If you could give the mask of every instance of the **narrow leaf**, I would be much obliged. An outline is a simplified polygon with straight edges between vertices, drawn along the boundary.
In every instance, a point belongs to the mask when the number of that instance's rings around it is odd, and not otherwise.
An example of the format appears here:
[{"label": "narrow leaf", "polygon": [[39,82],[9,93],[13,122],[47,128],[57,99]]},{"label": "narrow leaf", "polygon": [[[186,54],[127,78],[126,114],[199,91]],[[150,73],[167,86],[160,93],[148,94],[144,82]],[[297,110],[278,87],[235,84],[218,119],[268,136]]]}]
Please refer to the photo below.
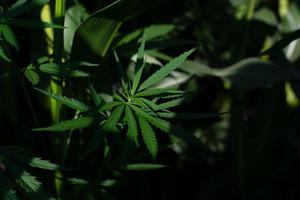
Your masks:
[{"label": "narrow leaf", "polygon": [[117,124],[122,116],[123,111],[124,109],[124,105],[120,105],[122,106],[119,106],[113,110],[111,114],[103,126],[102,130],[109,132],[118,132]]},{"label": "narrow leaf", "polygon": [[128,105],[126,105],[125,108],[125,119],[127,123],[128,127],[127,133],[127,137],[132,141],[138,146],[138,129],[135,117],[132,111]]},{"label": "narrow leaf", "polygon": [[136,171],[151,170],[160,169],[166,167],[166,166],[161,164],[147,163],[132,163],[134,164],[129,164],[125,166],[125,169],[129,171]]},{"label": "narrow leaf", "polygon": [[163,67],[157,71],[152,75],[144,82],[142,84],[139,89],[140,90],[138,91],[143,90],[157,83],[163,79],[165,77],[169,75],[169,73],[170,73],[181,65],[187,58],[190,55],[196,50],[194,49],[192,49],[184,53],[178,57],[172,60]]},{"label": "narrow leaf", "polygon": [[71,98],[70,98],[56,94],[52,93],[42,90],[41,90],[37,88],[33,88],[36,90],[49,97],[54,99],[70,108],[75,109],[73,110],[78,110],[82,112],[88,111],[89,109],[89,107],[85,104],[75,99]]},{"label": "narrow leaf", "polygon": [[142,116],[144,118],[150,123],[154,126],[165,132],[169,132],[171,128],[171,127],[170,123],[157,117],[154,117],[149,114],[142,109],[134,105],[130,104],[129,103],[130,108],[132,108],[136,113],[136,115]]},{"label": "narrow leaf", "polygon": [[147,148],[154,160],[157,154],[158,148],[157,140],[154,132],[150,125],[144,118],[139,116],[138,119],[139,119],[139,123],[141,130],[142,136]]},{"label": "narrow leaf", "polygon": [[135,93],[138,88],[142,74],[144,66],[144,57],[145,43],[146,39],[145,39],[147,34],[147,30],[145,30],[143,36],[141,45],[138,52],[137,60],[136,64],[134,77],[132,86],[131,93],[132,95],[135,94]]},{"label": "narrow leaf", "polygon": [[49,127],[41,128],[36,128],[32,130],[34,131],[51,131],[55,132],[64,131],[72,129],[77,129],[87,127],[91,125],[93,123],[94,119],[93,117],[78,117],[80,118],[64,121],[63,121],[59,123],[53,125]]}]

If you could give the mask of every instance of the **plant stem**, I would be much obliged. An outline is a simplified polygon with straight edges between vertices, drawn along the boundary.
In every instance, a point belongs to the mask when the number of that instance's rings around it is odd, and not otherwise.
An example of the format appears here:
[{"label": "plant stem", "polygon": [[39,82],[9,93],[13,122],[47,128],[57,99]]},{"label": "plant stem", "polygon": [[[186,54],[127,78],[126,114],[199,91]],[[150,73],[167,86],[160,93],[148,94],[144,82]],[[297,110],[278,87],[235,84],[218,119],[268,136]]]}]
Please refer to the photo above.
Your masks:
[{"label": "plant stem", "polygon": [[[63,61],[64,41],[63,39],[64,35],[63,36],[64,30],[62,29],[55,29],[54,34],[54,38],[53,51],[54,57],[53,62],[57,63],[61,63]],[[65,11],[65,0],[55,0],[54,22],[59,25],[64,25]],[[51,109],[52,119],[54,123],[58,123],[62,117],[63,113],[61,111],[61,104],[56,101],[52,99],[51,100]],[[51,84],[50,82],[51,90],[54,94],[62,95],[63,93],[63,80],[56,78],[52,77]],[[54,174],[60,178],[55,178],[55,186],[58,197],[60,197],[63,185],[61,180],[62,174],[60,170],[57,170]],[[54,139],[55,145],[57,144],[59,145],[57,149],[58,149],[57,154],[58,156],[60,152],[64,152],[64,146],[65,142],[65,138],[64,136],[60,136]],[[64,160],[63,158],[59,158],[59,157],[63,157],[63,154],[59,156],[58,157],[60,161]]]}]

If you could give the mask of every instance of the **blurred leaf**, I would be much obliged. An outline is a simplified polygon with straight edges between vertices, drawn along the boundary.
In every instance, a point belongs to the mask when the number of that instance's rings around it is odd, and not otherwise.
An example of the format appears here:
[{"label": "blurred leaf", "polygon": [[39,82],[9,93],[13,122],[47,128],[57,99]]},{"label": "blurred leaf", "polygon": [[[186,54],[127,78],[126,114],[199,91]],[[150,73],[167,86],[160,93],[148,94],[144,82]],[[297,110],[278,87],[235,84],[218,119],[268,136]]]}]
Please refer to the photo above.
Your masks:
[{"label": "blurred leaf", "polygon": [[27,68],[24,73],[25,77],[33,84],[31,85],[35,85],[39,83],[40,79],[39,75],[33,70],[28,68]]},{"label": "blurred leaf", "polygon": [[60,77],[88,77],[89,75],[88,73],[78,70],[69,69],[63,68],[57,64],[55,63],[44,63],[37,66],[37,71],[40,71],[44,73]]},{"label": "blurred leaf", "polygon": [[26,2],[23,0],[19,0],[9,8],[3,15],[3,17],[7,18],[11,18],[19,16],[39,6],[41,6],[50,1],[48,0],[34,0],[26,1]]},{"label": "blurred leaf", "polygon": [[294,68],[290,66],[280,66],[275,64],[275,63],[264,61],[258,58],[247,58],[227,67],[222,69],[218,69],[210,68],[197,62],[190,61],[186,62],[182,65],[181,69],[189,73],[201,76],[205,75],[216,76],[230,81],[234,85],[240,88],[247,89],[262,88],[267,86],[267,85],[286,80],[294,80],[300,78],[299,72]]},{"label": "blurred leaf", "polygon": [[5,24],[26,28],[52,28],[61,29],[65,27],[58,25],[52,23],[40,21],[39,20],[23,19],[18,18],[16,19],[7,19],[2,22]]},{"label": "blurred leaf", "polygon": [[255,20],[260,21],[268,25],[276,27],[278,22],[275,14],[271,9],[266,8],[263,8],[259,9],[259,10],[255,12],[254,17]]},{"label": "blurred leaf", "polygon": [[66,11],[65,18],[65,22],[64,26],[66,27],[64,30],[64,47],[66,51],[70,53],[71,51],[72,44],[76,29],[77,29],[81,22],[87,19],[89,14],[87,12],[83,6],[81,4],[77,3],[75,5],[71,7]]},{"label": "blurred leaf", "polygon": [[278,52],[280,52],[288,45],[295,40],[299,38],[300,38],[300,30],[296,30],[296,31],[290,33],[286,35],[280,40],[273,45],[273,46],[261,53],[263,55],[270,54],[274,54]]},{"label": "blurred leaf", "polygon": [[0,46],[0,58],[1,58],[6,61],[9,62],[11,62],[11,60],[6,54],[5,50]]},{"label": "blurred leaf", "polygon": [[147,163],[131,163],[133,164],[129,164],[125,166],[125,169],[129,171],[136,171],[151,170],[160,169],[166,167],[166,166],[161,164]]},{"label": "blurred leaf", "polygon": [[18,51],[19,51],[19,46],[15,36],[13,32],[9,26],[2,24],[0,24],[0,32],[8,43]]}]

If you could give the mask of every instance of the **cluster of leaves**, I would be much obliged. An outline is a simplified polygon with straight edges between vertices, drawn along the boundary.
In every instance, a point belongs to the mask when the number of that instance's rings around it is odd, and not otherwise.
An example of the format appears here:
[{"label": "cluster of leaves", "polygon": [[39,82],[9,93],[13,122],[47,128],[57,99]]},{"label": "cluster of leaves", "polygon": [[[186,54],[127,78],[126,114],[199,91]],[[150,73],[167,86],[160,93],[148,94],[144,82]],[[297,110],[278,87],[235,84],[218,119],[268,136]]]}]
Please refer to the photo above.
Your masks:
[{"label": "cluster of leaves", "polygon": [[[161,118],[171,118],[181,113],[174,113],[168,110],[168,109],[178,105],[183,102],[185,93],[184,91],[176,90],[172,90],[168,88],[163,89],[152,87],[167,76],[174,70],[180,66],[195,49],[192,49],[184,53],[178,57],[172,60],[163,67],[154,73],[143,82],[141,80],[144,67],[146,63],[145,61],[147,58],[144,53],[147,32],[146,30],[137,55],[137,60],[133,80],[129,81],[127,77],[123,77],[121,81],[122,87],[115,91],[114,100],[111,102],[100,104],[96,111],[92,108],[77,100],[36,89],[44,94],[75,110],[89,114],[86,116],[81,116],[75,119],[61,122],[52,126],[44,128],[36,128],[35,131],[64,131],[72,129],[84,128],[90,125],[98,118],[98,120],[105,119],[104,123],[100,121],[102,131],[108,133],[119,132],[118,124],[125,122],[127,129],[127,137],[138,146],[139,145],[138,136],[138,123],[140,128],[143,140],[152,156],[155,158],[158,150],[157,141],[155,134],[151,125],[167,133],[171,132],[171,127],[170,123]],[[109,116],[105,116],[107,111],[110,112]],[[97,113],[93,116],[89,113]],[[117,54],[115,59],[119,60]],[[121,65],[120,61],[118,64]]]},{"label": "cluster of leaves", "polygon": [[31,1],[23,0],[19,0],[11,6],[6,10],[2,7],[0,7],[0,32],[1,36],[0,53],[0,58],[10,63],[12,60],[11,56],[8,50],[7,44],[13,47],[19,52],[19,45],[15,35],[10,27],[11,26],[15,26],[27,28],[63,28],[63,27],[50,23],[34,19],[25,19],[18,17],[34,9],[39,6],[43,5],[49,2],[49,0],[35,0]]}]

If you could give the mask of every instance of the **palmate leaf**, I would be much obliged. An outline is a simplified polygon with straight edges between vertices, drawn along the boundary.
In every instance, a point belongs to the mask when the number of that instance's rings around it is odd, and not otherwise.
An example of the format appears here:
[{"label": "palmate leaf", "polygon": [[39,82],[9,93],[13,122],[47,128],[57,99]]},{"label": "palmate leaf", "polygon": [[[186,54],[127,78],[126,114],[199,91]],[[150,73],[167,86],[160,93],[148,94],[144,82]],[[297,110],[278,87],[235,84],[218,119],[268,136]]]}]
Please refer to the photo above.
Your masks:
[{"label": "palmate leaf", "polygon": [[94,118],[89,116],[85,116],[87,117],[80,117],[75,119],[63,121],[59,123],[53,125],[49,127],[39,128],[31,129],[34,131],[50,131],[57,132],[64,131],[72,129],[76,129],[83,128],[90,126],[94,121]]},{"label": "palmate leaf", "polygon": [[143,82],[139,88],[139,91],[143,90],[157,83],[167,76],[168,76],[170,72],[171,72],[180,66],[187,58],[190,55],[196,50],[194,49],[192,49],[188,51],[179,56],[172,60],[163,67],[150,76],[148,79]]},{"label": "palmate leaf", "polygon": [[127,165],[123,168],[129,171],[138,171],[151,170],[160,169],[166,167],[165,165],[152,163],[132,163]]},{"label": "palmate leaf", "polygon": [[141,45],[138,52],[137,59],[133,81],[131,92],[132,95],[135,94],[136,91],[139,85],[143,70],[144,66],[145,66],[144,61],[144,56],[145,44],[147,32],[147,28],[144,32],[142,40]]},{"label": "palmate leaf", "polygon": [[2,24],[0,24],[0,32],[2,36],[3,34],[4,39],[13,47],[18,51],[19,51],[19,46],[16,38],[13,32],[9,26]]},{"label": "palmate leaf", "polygon": [[125,119],[127,123],[128,127],[127,133],[127,137],[132,141],[138,146],[138,129],[136,120],[134,115],[132,111],[128,105],[126,105],[125,108]]},{"label": "palmate leaf", "polygon": [[56,94],[52,93],[36,88],[33,88],[36,90],[47,96],[56,100],[62,104],[66,105],[66,106],[75,110],[80,110],[78,111],[84,112],[89,110],[89,107],[85,104],[75,99],[71,98],[70,98]]},{"label": "palmate leaf", "polygon": [[158,148],[157,140],[154,132],[152,128],[146,119],[140,116],[138,116],[139,124],[141,129],[141,133],[144,141],[146,145],[146,146],[153,158],[154,160],[157,154]]},{"label": "palmate leaf", "polygon": [[165,132],[169,132],[171,129],[171,124],[167,121],[161,119],[156,116],[154,117],[142,109],[132,104],[127,104],[129,105],[131,109],[135,111],[136,115],[138,115],[144,118],[154,126]]}]

